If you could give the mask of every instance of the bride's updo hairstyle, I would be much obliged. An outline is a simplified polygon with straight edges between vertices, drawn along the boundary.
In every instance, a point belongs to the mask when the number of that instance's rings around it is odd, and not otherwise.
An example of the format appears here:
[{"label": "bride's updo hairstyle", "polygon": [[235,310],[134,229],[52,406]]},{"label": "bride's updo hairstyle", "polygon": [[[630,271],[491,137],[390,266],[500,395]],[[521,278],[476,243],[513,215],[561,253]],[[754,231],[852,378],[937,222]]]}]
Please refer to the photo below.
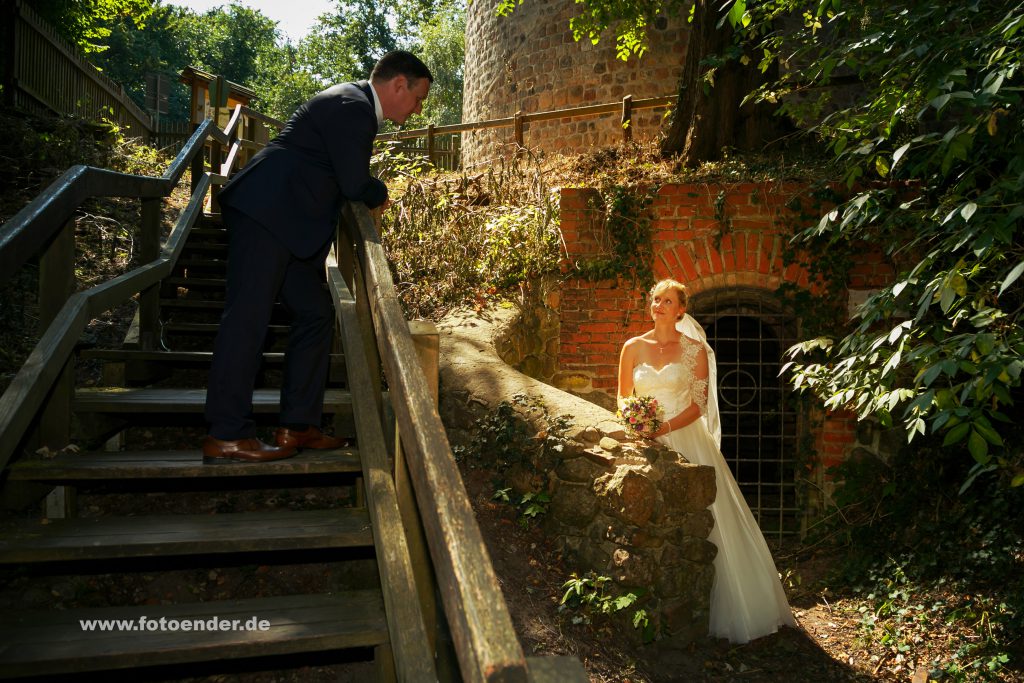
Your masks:
[{"label": "bride's updo hairstyle", "polygon": [[677,294],[681,305],[686,309],[688,302],[688,294],[685,285],[673,279],[667,278],[656,283],[649,292],[649,296],[650,300],[668,290],[674,290]]}]

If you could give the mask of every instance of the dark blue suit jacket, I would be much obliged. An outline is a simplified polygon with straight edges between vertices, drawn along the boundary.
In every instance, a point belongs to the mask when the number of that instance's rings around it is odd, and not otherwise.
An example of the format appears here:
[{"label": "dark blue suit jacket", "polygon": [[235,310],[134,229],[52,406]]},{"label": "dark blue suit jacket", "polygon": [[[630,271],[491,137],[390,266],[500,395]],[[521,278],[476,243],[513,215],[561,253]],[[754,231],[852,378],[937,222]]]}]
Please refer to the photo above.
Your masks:
[{"label": "dark blue suit jacket", "polygon": [[297,258],[307,258],[318,252],[333,236],[342,200],[362,201],[373,209],[387,200],[387,190],[383,182],[369,175],[369,164],[378,125],[369,84],[364,82],[335,85],[314,96],[297,109],[281,132],[226,184],[219,195],[220,204],[245,213],[278,237]]}]

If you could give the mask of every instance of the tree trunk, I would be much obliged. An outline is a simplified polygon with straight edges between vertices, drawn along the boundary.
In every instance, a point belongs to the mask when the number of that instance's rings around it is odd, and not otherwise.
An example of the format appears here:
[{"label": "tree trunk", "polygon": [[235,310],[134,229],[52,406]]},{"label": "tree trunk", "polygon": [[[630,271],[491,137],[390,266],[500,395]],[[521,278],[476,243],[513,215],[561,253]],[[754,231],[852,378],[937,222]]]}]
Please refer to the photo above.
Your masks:
[{"label": "tree trunk", "polygon": [[712,66],[701,62],[710,55],[724,55],[732,43],[733,32],[730,26],[715,27],[721,15],[712,5],[712,0],[696,0],[691,33],[681,76],[679,97],[667,137],[661,147],[665,155],[680,154],[682,163],[688,166],[719,159],[724,148],[753,151],[762,149],[766,143],[779,136],[781,128],[778,119],[772,115],[772,106],[765,104],[740,105],[745,95],[773,76],[772,70],[763,75],[757,67],[757,59],[751,58],[746,67],[734,58],[718,65],[712,83],[705,83],[702,79]]}]

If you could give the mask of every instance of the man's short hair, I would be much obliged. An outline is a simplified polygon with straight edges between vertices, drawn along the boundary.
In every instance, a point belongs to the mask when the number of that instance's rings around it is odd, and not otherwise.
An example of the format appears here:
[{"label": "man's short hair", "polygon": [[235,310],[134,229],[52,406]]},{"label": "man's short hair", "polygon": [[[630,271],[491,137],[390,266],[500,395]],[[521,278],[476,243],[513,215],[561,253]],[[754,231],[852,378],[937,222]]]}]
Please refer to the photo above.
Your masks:
[{"label": "man's short hair", "polygon": [[416,56],[410,52],[402,50],[395,50],[387,53],[377,62],[371,74],[370,81],[386,82],[400,75],[404,76],[411,82],[425,77],[432,83],[434,79],[428,67]]}]

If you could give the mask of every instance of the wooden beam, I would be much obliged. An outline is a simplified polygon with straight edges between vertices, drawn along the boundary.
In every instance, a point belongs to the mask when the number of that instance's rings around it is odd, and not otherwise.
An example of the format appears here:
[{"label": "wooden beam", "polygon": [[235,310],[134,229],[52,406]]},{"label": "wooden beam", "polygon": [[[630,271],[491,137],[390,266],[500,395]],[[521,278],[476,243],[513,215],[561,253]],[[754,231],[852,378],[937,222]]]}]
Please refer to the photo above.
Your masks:
[{"label": "wooden beam", "polygon": [[346,203],[342,214],[361,238],[357,242],[372,297],[373,321],[378,339],[388,340],[381,352],[390,391],[400,397],[393,401],[404,447],[409,450],[409,466],[445,610],[455,643],[464,682],[495,681],[523,683],[528,679],[525,657],[519,643],[443,426],[421,370],[398,296],[395,292],[388,262],[370,213],[362,203]]},{"label": "wooden beam", "polygon": [[394,483],[391,477],[380,416],[370,395],[378,386],[367,365],[358,360],[366,355],[357,315],[357,305],[347,287],[337,266],[328,267],[328,279],[338,316],[346,358],[354,359],[348,369],[350,386],[353,393],[362,399],[353,403],[357,437],[362,458],[367,505],[375,534],[378,565],[388,620],[395,665],[399,680],[433,682],[437,680],[434,664],[434,653],[425,628],[405,534],[402,525]]}]

